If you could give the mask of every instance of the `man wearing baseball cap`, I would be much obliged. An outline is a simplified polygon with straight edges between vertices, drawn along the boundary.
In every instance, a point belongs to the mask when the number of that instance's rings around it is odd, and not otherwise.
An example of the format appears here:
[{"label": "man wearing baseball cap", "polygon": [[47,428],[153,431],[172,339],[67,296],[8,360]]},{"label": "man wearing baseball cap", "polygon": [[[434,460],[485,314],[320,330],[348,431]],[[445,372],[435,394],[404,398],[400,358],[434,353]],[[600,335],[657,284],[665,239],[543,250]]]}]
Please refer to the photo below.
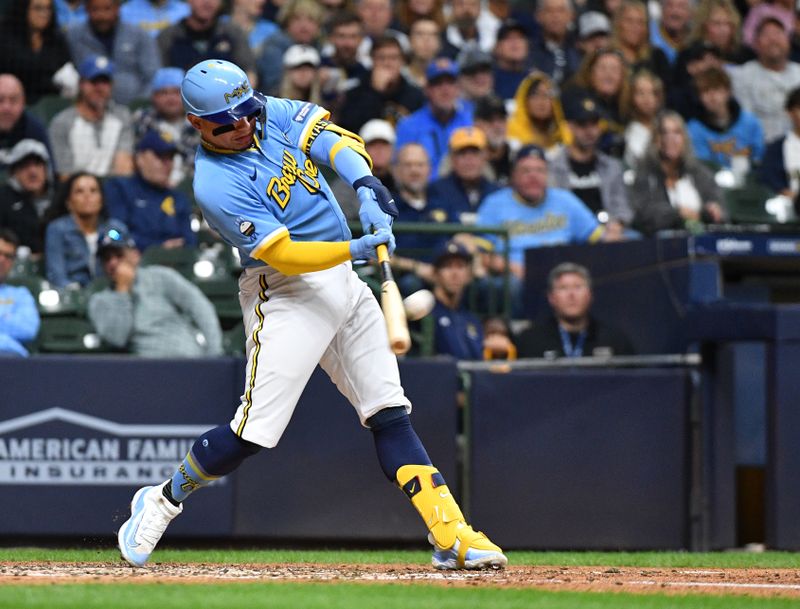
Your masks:
[{"label": "man wearing baseball cap", "polygon": [[140,267],[141,257],[135,241],[127,234],[116,229],[109,229],[101,236],[98,245],[98,252],[105,274],[111,282],[111,287],[94,293],[88,302],[88,317],[104,342],[116,348],[145,357],[194,357],[222,355],[222,333],[214,306],[198,288],[173,269],[156,265]]},{"label": "man wearing baseball cap", "polygon": [[395,185],[391,170],[392,160],[395,150],[395,146],[397,139],[395,130],[390,122],[380,119],[371,119],[364,124],[359,133],[364,142],[365,148],[373,162],[372,172],[391,191],[395,191]]},{"label": "man wearing baseball cap", "polygon": [[[372,160],[372,171],[390,191],[394,192],[396,187],[392,170],[392,162],[395,150],[396,134],[393,126],[388,121],[381,119],[371,119],[363,125],[358,134],[363,140],[366,152]],[[334,179],[330,184],[336,199],[345,215],[350,220],[358,220],[359,201],[351,186],[342,180]]]},{"label": "man wearing baseball cap", "polygon": [[508,142],[507,132],[508,126],[508,115],[504,101],[492,94],[480,100],[475,104],[474,119],[475,126],[486,134],[488,147],[487,151],[488,155],[490,174],[489,178],[498,183],[505,185],[509,178],[511,169],[512,149]]},{"label": "man wearing baseball cap", "polygon": [[428,153],[431,163],[433,177],[438,176],[441,162],[447,150],[450,136],[457,127],[471,126],[473,121],[471,108],[466,106],[461,99],[457,79],[459,72],[457,64],[447,57],[438,57],[429,64],[426,73],[425,95],[428,102],[420,109],[400,120],[397,126],[397,147],[410,142],[417,142],[423,145]]},{"label": "man wearing baseball cap", "polygon": [[292,69],[304,66],[310,66],[315,68],[320,65],[320,55],[316,48],[309,45],[299,44],[295,44],[288,47],[283,56],[282,62],[284,69]]},{"label": "man wearing baseball cap", "polygon": [[581,52],[583,56],[591,55],[598,50],[609,45],[611,37],[611,23],[608,17],[604,13],[597,11],[588,11],[581,14],[578,20],[578,25],[576,46]]},{"label": "man wearing baseball cap", "polygon": [[80,76],[78,96],[73,106],[67,108],[53,118],[49,127],[49,133],[55,158],[55,164],[60,177],[64,177],[81,170],[103,177],[110,175],[129,175],[133,169],[133,135],[130,113],[126,107],[115,103],[112,99],[112,88],[115,71],[114,64],[106,56],[90,55],[79,64],[78,71]]},{"label": "man wearing baseball cap", "polygon": [[277,95],[281,97],[308,101],[320,104],[322,100],[319,69],[320,63],[320,55],[317,49],[307,44],[293,44],[287,48],[282,57],[282,64],[283,70],[281,80],[277,90]]},{"label": "man wearing baseball cap", "polygon": [[191,175],[195,150],[200,141],[199,135],[186,119],[181,97],[180,86],[185,74],[184,70],[174,67],[164,67],[156,72],[151,83],[150,104],[140,107],[134,112],[132,120],[137,143],[148,131],[157,131],[171,134],[172,139],[180,154],[175,157],[169,184],[174,187]]},{"label": "man wearing baseball cap", "polygon": [[622,235],[623,228],[632,221],[633,215],[623,178],[623,167],[620,161],[598,150],[602,134],[601,123],[602,113],[599,105],[592,95],[576,95],[565,96],[564,111],[572,136],[571,143],[558,149],[550,161],[550,185],[571,191],[606,225],[607,237]]},{"label": "man wearing baseball cap", "polygon": [[185,129],[192,129],[185,118],[180,93],[180,86],[185,74],[181,68],[168,67],[157,70],[150,84],[151,95],[150,104],[138,109],[134,114],[134,120],[137,140],[141,138],[147,131],[166,127],[176,134]]},{"label": "man wearing baseball cap", "polygon": [[43,251],[44,219],[52,198],[52,185],[50,159],[46,146],[37,140],[31,139],[23,139],[12,148],[7,158],[10,171],[10,178],[0,190],[0,226],[13,230],[19,240],[19,245],[26,248],[34,255],[40,255]]},{"label": "man wearing baseball cap", "polygon": [[[604,230],[594,214],[573,194],[566,190],[548,187],[548,162],[542,148],[529,144],[519,150],[514,162],[509,186],[489,195],[480,207],[478,213],[478,225],[510,228],[509,256],[510,269],[516,278],[524,280],[524,258],[526,249],[551,245],[574,243],[595,243],[603,238]],[[495,236],[489,236],[495,247],[496,253],[492,262],[494,270],[502,270],[503,241]]]},{"label": "man wearing baseball cap", "polygon": [[478,360],[483,358],[483,335],[481,322],[466,306],[464,295],[472,280],[472,255],[464,245],[454,239],[442,244],[435,254],[433,261],[434,274],[433,289],[435,304],[431,314],[434,320],[434,347],[437,354],[450,355],[460,360]]},{"label": "man wearing baseball cap", "polygon": [[492,94],[494,90],[493,58],[490,54],[479,49],[469,48],[460,53],[457,60],[459,69],[459,84],[464,98],[476,102],[485,97]]},{"label": "man wearing baseball cap", "polygon": [[494,67],[493,71],[494,91],[501,99],[511,99],[519,86],[532,67],[529,60],[530,51],[529,44],[529,36],[526,28],[519,22],[513,19],[506,19],[498,30],[496,46],[494,50]]},{"label": "man wearing baseball cap", "polygon": [[185,194],[169,187],[169,179],[178,150],[175,140],[170,133],[151,130],[144,135],[137,145],[134,159],[136,172],[131,176],[111,178],[104,183],[105,199],[111,216],[124,222],[141,252],[152,246],[171,248],[196,244],[197,238],[190,225],[191,204]]},{"label": "man wearing baseball cap", "polygon": [[448,215],[448,222],[467,224],[474,224],[477,210],[481,202],[491,193],[498,189],[497,185],[486,178],[488,159],[487,155],[488,143],[485,133],[476,127],[460,127],[454,130],[449,141],[449,156],[451,171],[446,175],[433,181],[429,188],[429,197],[434,201],[441,202]]}]

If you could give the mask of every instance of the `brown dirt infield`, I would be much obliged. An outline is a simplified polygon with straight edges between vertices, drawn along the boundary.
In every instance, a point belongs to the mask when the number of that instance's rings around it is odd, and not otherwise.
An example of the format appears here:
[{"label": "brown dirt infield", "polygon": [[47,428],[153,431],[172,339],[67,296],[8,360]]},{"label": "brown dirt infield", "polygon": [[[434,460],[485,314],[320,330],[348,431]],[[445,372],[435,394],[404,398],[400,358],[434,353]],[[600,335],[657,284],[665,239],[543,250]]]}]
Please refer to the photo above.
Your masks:
[{"label": "brown dirt infield", "polygon": [[540,566],[514,566],[498,571],[470,572],[441,572],[421,566],[411,565],[254,564],[240,565],[157,563],[142,569],[135,569],[117,562],[99,563],[21,563],[1,562],[0,567],[0,586],[10,584],[115,583],[180,583],[263,582],[286,581],[299,582],[420,583],[449,586],[478,586],[602,592],[728,594],[768,597],[800,598],[800,569],[730,569]]}]

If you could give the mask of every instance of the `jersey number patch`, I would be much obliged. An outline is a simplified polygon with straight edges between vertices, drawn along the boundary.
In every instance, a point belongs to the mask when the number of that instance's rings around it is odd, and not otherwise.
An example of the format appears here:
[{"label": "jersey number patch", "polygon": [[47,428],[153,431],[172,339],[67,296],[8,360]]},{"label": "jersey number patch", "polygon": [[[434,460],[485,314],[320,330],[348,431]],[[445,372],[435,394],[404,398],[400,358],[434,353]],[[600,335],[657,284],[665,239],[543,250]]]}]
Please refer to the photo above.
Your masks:
[{"label": "jersey number patch", "polygon": [[303,168],[299,167],[296,158],[284,149],[282,162],[281,177],[272,177],[267,186],[266,193],[284,210],[291,198],[291,188],[297,181],[311,194],[319,193],[319,182],[317,178],[319,170],[310,159],[306,159]]}]

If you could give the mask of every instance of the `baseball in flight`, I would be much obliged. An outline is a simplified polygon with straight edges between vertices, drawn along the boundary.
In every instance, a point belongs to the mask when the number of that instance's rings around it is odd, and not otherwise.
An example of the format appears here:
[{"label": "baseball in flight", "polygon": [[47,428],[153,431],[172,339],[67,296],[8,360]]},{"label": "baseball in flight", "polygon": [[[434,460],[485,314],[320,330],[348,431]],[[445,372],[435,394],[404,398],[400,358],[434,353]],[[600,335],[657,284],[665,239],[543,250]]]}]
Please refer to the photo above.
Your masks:
[{"label": "baseball in flight", "polygon": [[403,302],[407,318],[412,321],[418,320],[430,313],[434,306],[435,300],[433,293],[426,289],[421,289],[411,294],[404,299]]}]

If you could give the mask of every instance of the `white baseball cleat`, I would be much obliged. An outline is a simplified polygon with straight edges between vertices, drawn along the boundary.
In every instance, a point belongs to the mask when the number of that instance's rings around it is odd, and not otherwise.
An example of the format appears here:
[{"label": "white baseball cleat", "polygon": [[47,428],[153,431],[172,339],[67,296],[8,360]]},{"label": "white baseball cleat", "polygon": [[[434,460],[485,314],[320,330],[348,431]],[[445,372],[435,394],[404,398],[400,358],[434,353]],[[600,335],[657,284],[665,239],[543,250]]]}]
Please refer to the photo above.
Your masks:
[{"label": "white baseball cleat", "polygon": [[485,542],[480,544],[484,548],[468,547],[462,556],[460,551],[461,541],[458,537],[453,547],[446,549],[441,549],[429,533],[429,541],[434,547],[431,563],[433,567],[439,570],[457,570],[464,569],[468,570],[501,569],[507,567],[508,559],[499,548],[490,542],[482,533],[477,533]]},{"label": "white baseball cleat", "polygon": [[143,487],[136,492],[131,502],[131,516],[121,527],[118,533],[118,545],[123,559],[133,566],[142,567],[147,562],[170,522],[183,511],[182,505],[176,507],[165,498],[163,494],[164,485],[172,483],[168,480],[161,485]]}]

